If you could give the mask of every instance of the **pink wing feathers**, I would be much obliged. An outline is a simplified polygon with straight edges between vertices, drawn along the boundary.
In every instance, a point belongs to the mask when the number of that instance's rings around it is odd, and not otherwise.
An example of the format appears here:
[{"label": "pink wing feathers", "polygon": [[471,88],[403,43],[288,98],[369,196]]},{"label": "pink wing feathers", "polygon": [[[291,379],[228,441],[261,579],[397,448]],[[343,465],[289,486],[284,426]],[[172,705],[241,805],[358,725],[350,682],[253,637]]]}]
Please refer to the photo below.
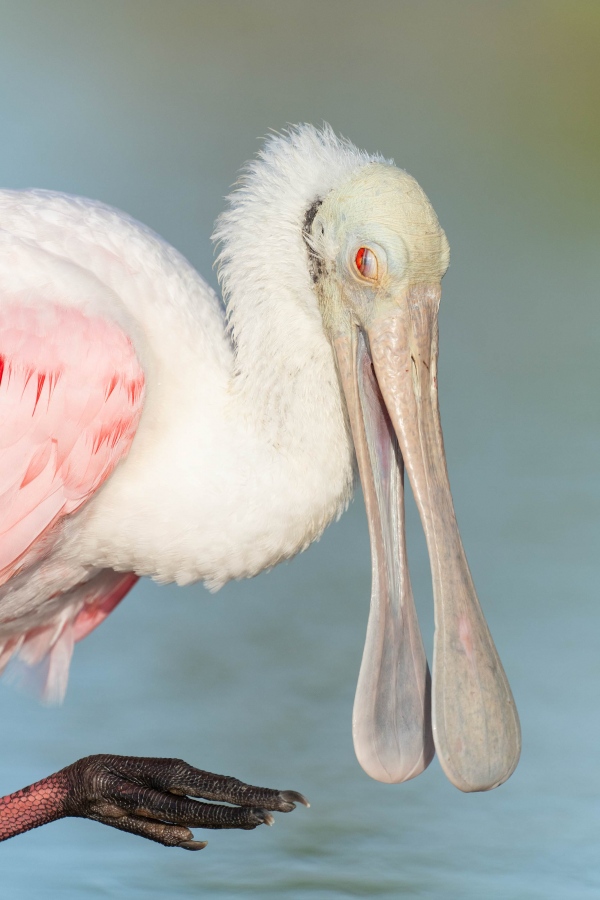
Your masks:
[{"label": "pink wing feathers", "polygon": [[[78,510],[98,489],[129,450],[142,410],[145,380],[131,341],[116,324],[100,317],[87,316],[75,308],[47,304],[42,306],[9,305],[0,310],[0,586],[51,552],[59,532],[60,519]],[[97,587],[73,607],[72,613],[83,617],[77,626],[73,614],[67,624],[72,630],[67,643],[84,636],[107,614],[135,581],[135,576],[112,573],[104,592]],[[0,664],[6,660],[10,642],[14,644],[11,653],[25,648],[31,636],[22,635],[0,646]],[[61,629],[47,650],[59,643]],[[58,623],[47,626],[54,632]]]}]

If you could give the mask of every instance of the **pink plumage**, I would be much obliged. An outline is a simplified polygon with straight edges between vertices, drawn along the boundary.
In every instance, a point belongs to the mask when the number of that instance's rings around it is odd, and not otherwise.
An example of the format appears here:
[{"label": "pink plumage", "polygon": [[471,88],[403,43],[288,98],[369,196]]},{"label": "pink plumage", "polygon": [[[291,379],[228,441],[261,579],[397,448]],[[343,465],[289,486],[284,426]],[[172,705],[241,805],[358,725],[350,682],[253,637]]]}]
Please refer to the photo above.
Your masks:
[{"label": "pink plumage", "polygon": [[[5,304],[0,312],[0,586],[26,570],[50,551],[62,519],[77,511],[96,492],[130,448],[142,410],[145,379],[130,340],[116,324],[104,318],[86,315],[76,308],[46,304],[39,306]],[[12,636],[0,646],[0,671],[15,651],[35,665],[62,640],[70,644],[84,636],[108,614],[136,580],[135,575],[111,572],[82,586],[69,609],[71,615],[59,617],[47,626]],[[65,641],[66,626],[73,630]]]}]

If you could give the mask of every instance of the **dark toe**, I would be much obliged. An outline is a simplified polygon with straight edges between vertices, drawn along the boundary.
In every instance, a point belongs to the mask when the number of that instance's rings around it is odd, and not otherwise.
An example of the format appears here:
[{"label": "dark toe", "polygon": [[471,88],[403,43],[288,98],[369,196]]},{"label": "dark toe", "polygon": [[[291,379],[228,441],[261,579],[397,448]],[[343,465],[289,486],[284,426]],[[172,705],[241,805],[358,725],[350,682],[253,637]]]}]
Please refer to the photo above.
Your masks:
[{"label": "dark toe", "polygon": [[[90,818],[124,831],[128,831],[169,846],[178,846],[190,850],[203,849],[207,842],[194,840],[191,828],[228,829],[235,828],[251,830],[261,825],[274,825],[274,818],[270,811],[290,812],[298,804],[309,806],[305,797],[296,791],[281,791],[248,785],[232,777],[217,775],[197,769],[178,759],[143,758],[99,755],[79,760],[59,773],[68,784],[64,814]],[[199,802],[195,797],[214,802]]]}]

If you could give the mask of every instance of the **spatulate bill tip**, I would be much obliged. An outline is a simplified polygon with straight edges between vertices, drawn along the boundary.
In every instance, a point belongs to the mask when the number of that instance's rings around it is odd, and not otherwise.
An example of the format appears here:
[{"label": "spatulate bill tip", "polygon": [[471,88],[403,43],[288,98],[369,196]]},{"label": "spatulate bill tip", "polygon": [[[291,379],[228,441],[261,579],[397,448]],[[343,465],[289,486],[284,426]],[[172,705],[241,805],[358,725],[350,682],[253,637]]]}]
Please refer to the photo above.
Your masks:
[{"label": "spatulate bill tip", "polygon": [[438,757],[441,767],[449,781],[458,789],[464,793],[487,792],[501,786],[512,776],[519,762],[521,750],[520,733],[505,746],[503,754],[494,759],[492,754],[482,753],[476,754],[452,753],[442,746],[434,727],[434,736]]},{"label": "spatulate bill tip", "polygon": [[362,742],[355,737],[354,742],[355,753],[358,761],[367,775],[377,781],[388,784],[400,784],[413,779],[424,772],[431,762],[435,754],[435,749],[433,743],[428,741],[413,753],[402,752],[396,749],[388,749],[384,754],[381,749],[374,746],[373,741]]}]

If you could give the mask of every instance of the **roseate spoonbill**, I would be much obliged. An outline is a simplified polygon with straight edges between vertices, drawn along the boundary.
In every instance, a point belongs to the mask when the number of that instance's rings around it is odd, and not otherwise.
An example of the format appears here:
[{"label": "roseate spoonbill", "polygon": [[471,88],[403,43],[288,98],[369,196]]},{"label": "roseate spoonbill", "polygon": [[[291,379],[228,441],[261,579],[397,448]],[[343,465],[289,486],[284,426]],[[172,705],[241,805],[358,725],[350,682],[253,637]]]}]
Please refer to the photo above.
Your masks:
[{"label": "roseate spoonbill", "polygon": [[[373,567],[371,608],[353,715],[353,736],[358,759],[370,776],[397,783],[419,775],[437,751],[446,776],[463,791],[487,790],[501,784],[515,770],[520,748],[519,724],[511,692],[478,602],[456,525],[446,468],[437,402],[437,311],[450,249],[434,212],[416,180],[379,156],[367,155],[325,128],[304,125],[270,138],[232,196],[215,232],[227,316],[212,290],[179,254],[143,225],[97,202],[44,191],[0,191],[0,667],[13,656],[45,667],[45,697],[62,696],[74,644],[100,623],[141,575],[182,584],[202,579],[211,587],[254,574],[304,549],[349,503],[356,458],[369,520]],[[198,770],[178,760],[100,756],[86,758],[0,802],[0,840],[64,815],[85,816],[169,845],[197,849],[190,826],[252,828],[273,820],[268,810],[290,811],[302,795],[257,788]],[[406,560],[403,505],[403,467],[407,467],[426,535],[431,562],[436,614],[432,687],[413,602]],[[189,797],[236,803],[236,807],[199,803]]]}]

